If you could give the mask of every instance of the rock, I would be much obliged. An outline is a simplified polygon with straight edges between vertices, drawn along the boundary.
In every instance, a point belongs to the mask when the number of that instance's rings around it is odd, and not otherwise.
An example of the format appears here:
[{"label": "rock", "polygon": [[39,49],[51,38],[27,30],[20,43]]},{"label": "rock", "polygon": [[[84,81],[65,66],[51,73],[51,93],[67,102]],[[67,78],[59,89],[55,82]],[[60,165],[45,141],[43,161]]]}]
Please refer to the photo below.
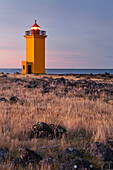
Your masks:
[{"label": "rock", "polygon": [[57,126],[53,124],[49,124],[49,125],[43,122],[39,122],[33,126],[34,133],[34,137],[37,133],[37,137],[51,137],[49,138],[58,137],[62,137],[63,133],[67,132],[65,131],[67,130],[62,127],[58,125],[59,126]]},{"label": "rock", "polygon": [[53,136],[53,132],[52,129],[48,126],[49,125],[43,122],[39,122],[33,126],[34,131],[37,135],[37,137],[49,137],[49,135]]},{"label": "rock", "polygon": [[51,84],[53,82],[53,78],[51,77],[50,76],[48,80]]},{"label": "rock", "polygon": [[113,170],[113,163],[105,163],[103,167],[104,170]]},{"label": "rock", "polygon": [[59,170],[74,170],[75,169],[80,170],[84,170],[85,168],[89,170],[94,170],[94,168],[92,164],[93,163],[91,163],[88,161],[80,158],[76,158],[78,159],[67,161],[69,162],[64,163],[60,163]]},{"label": "rock", "polygon": [[0,148],[0,161],[4,161],[9,158],[8,153],[7,155],[8,150],[6,149]]},{"label": "rock", "polygon": [[11,104],[13,103],[17,103],[19,100],[16,96],[12,96],[12,98],[11,96],[9,100]]},{"label": "rock", "polygon": [[10,85],[9,87],[3,87],[2,90],[7,90],[11,89]]},{"label": "rock", "polygon": [[35,169],[36,167],[36,162],[34,160],[31,160],[27,161],[25,165],[28,166],[29,166],[30,169]]},{"label": "rock", "polygon": [[28,84],[28,85],[23,86],[26,88],[32,88],[32,86]]},{"label": "rock", "polygon": [[38,138],[43,138],[47,137],[51,139],[53,138],[53,134],[47,131],[39,131],[38,134]]},{"label": "rock", "polygon": [[73,148],[69,148],[65,149],[62,153],[62,157],[67,160],[72,159],[74,159],[78,157],[81,157],[81,155],[80,151],[77,150]]},{"label": "rock", "polygon": [[42,94],[49,93],[50,92],[49,89],[46,88],[41,91]]},{"label": "rock", "polygon": [[99,160],[102,161],[113,161],[113,155],[112,150],[108,147],[104,145],[101,143],[96,142],[92,144],[87,150],[88,153],[89,151],[89,154],[93,156],[98,157]]},{"label": "rock", "polygon": [[54,134],[54,136],[58,137],[62,137],[63,133],[67,132],[66,131],[66,129],[59,125],[57,126],[53,124],[51,124],[49,125],[52,130]]},{"label": "rock", "polygon": [[15,166],[19,164],[22,164],[23,162],[21,158],[17,158],[12,160],[12,164]]},{"label": "rock", "polygon": [[3,96],[1,99],[0,97],[0,102],[3,102],[4,103],[9,101],[5,98]]},{"label": "rock", "polygon": [[107,140],[107,144],[109,144],[112,148],[113,146],[113,140],[109,140],[108,142]]},{"label": "rock", "polygon": [[7,76],[8,75],[4,74],[1,76],[7,78]]},{"label": "rock", "polygon": [[23,86],[26,88],[36,88],[37,87],[37,83],[35,84],[30,84]]},{"label": "rock", "polygon": [[30,161],[35,162],[39,162],[42,158],[39,154],[38,152],[28,149],[30,148],[21,147],[19,150],[19,161],[25,165],[29,165],[28,164]]},{"label": "rock", "polygon": [[16,75],[21,74],[18,72],[13,73]]},{"label": "rock", "polygon": [[58,78],[54,79],[54,83],[57,85],[62,84],[64,85],[65,84],[65,80],[62,76],[62,78]]},{"label": "rock", "polygon": [[49,125],[43,122],[39,122],[33,126],[34,131],[35,130],[42,131],[42,130],[51,132],[52,131],[50,127],[48,126]]},{"label": "rock", "polygon": [[66,95],[68,92],[68,88],[65,87],[64,92]]}]

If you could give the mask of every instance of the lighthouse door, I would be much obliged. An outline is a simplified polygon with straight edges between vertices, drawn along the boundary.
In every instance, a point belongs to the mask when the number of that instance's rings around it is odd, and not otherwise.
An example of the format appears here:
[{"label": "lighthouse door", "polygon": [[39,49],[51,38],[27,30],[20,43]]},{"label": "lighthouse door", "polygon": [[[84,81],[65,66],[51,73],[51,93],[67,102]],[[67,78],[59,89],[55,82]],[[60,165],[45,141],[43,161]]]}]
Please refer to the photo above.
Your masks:
[{"label": "lighthouse door", "polygon": [[28,74],[31,74],[31,65],[28,65]]}]

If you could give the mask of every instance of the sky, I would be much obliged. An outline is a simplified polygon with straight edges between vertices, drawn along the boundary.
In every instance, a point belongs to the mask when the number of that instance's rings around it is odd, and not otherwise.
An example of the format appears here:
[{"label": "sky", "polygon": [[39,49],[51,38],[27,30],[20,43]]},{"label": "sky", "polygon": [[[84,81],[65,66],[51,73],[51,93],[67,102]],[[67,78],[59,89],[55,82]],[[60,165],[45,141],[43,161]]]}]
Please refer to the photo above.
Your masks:
[{"label": "sky", "polygon": [[41,28],[41,30],[46,30],[48,36],[46,39],[46,54],[45,58],[46,62],[46,68],[73,68],[77,69],[86,68],[113,68],[113,0],[0,0],[0,68],[21,68],[21,61],[26,60],[26,41],[24,37],[25,31],[30,30],[30,28],[34,23],[35,18],[38,24]]}]

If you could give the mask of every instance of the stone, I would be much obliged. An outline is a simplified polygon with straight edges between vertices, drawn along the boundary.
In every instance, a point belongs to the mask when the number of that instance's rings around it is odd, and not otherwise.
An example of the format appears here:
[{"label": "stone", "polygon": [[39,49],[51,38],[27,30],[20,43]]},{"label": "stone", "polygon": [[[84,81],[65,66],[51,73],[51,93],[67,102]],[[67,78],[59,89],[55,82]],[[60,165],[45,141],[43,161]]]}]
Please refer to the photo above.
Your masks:
[{"label": "stone", "polygon": [[9,100],[11,104],[13,103],[17,103],[19,100],[16,96],[12,96],[12,98],[11,96]]},{"label": "stone", "polygon": [[95,168],[94,169],[93,164],[86,160],[80,158],[76,158],[78,159],[71,160],[65,163],[60,163],[59,170],[75,170],[73,169],[82,170],[86,169],[90,170],[94,170]]},{"label": "stone", "polygon": [[39,162],[42,158],[38,152],[31,150],[30,149],[25,147],[21,147],[20,149],[19,147],[19,158],[21,162],[25,165],[29,164],[27,163],[31,161],[34,162]]},{"label": "stone", "polygon": [[39,122],[33,126],[33,129],[39,131],[43,131],[41,130],[52,132],[51,128],[48,126],[49,125],[43,122]]},{"label": "stone", "polygon": [[20,158],[16,158],[12,160],[12,164],[15,166],[23,163],[22,159]]},{"label": "stone", "polygon": [[109,140],[108,142],[107,140],[107,144],[109,144],[113,149],[113,140]]},{"label": "stone", "polygon": [[62,137],[63,133],[67,132],[65,131],[67,130],[62,127],[58,125],[59,126],[57,126],[53,124],[49,124],[49,125],[43,122],[39,122],[33,126],[33,130],[34,130],[32,133],[32,137],[34,133],[34,135],[35,137],[37,133],[37,137],[50,137],[52,139],[54,137]]},{"label": "stone", "polygon": [[4,161],[9,158],[8,154],[8,150],[6,149],[0,148],[0,161]]},{"label": "stone", "polygon": [[43,131],[39,131],[38,133],[38,136],[36,137],[41,138],[45,138],[46,137],[52,139],[53,138],[53,134],[47,131],[41,130]]},{"label": "stone", "polygon": [[3,96],[1,99],[0,97],[0,102],[3,102],[4,103],[9,101],[5,98]]},{"label": "stone", "polygon": [[18,72],[13,73],[16,75],[17,75],[21,74]]},{"label": "stone", "polygon": [[46,88],[41,91],[42,94],[49,93],[50,92],[48,88]]},{"label": "stone", "polygon": [[1,76],[7,78],[7,76],[8,75],[4,74]]},{"label": "stone", "polygon": [[2,90],[7,90],[11,89],[10,85],[9,87],[3,87]]},{"label": "stone", "polygon": [[69,148],[65,149],[62,153],[62,157],[67,160],[72,159],[74,159],[78,157],[81,157],[81,155],[80,151],[77,150],[73,148]]},{"label": "stone", "polygon": [[37,137],[49,137],[49,135],[52,135],[53,137],[53,133],[52,129],[48,126],[49,125],[43,122],[39,122],[33,126],[33,129],[35,133],[33,134],[37,134]]},{"label": "stone", "polygon": [[28,84],[28,85],[23,86],[26,88],[32,88],[32,86]]},{"label": "stone", "polygon": [[54,134],[54,136],[58,137],[62,137],[63,133],[67,132],[66,131],[66,129],[59,125],[57,126],[53,124],[51,124],[49,125],[52,130]]},{"label": "stone", "polygon": [[31,82],[23,87],[28,88],[36,88],[37,87],[37,83],[33,83],[35,82],[31,83]]},{"label": "stone", "polygon": [[103,143],[96,142],[92,144],[87,150],[88,153],[89,151],[89,154],[93,156],[98,157],[99,160],[102,161],[113,161],[113,155],[112,150],[108,147],[102,144]]},{"label": "stone", "polygon": [[65,84],[65,80],[62,76],[61,78],[58,78],[54,79],[54,83],[57,85],[62,84],[64,85]]}]

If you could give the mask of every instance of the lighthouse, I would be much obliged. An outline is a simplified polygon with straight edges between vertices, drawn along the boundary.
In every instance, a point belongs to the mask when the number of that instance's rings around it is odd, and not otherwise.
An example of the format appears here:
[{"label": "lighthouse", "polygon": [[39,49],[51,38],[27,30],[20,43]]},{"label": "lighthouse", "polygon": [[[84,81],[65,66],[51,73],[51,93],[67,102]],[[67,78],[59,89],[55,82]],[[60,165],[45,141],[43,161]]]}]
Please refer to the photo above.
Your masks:
[{"label": "lighthouse", "polygon": [[40,30],[40,26],[36,23],[36,19],[34,25],[31,26],[31,30],[27,31],[25,31],[25,35],[24,36],[26,39],[26,61],[22,61],[22,74],[29,74],[33,73],[34,74],[38,73],[42,74],[40,73],[45,73],[45,38],[47,37],[46,32],[47,31],[44,31]]}]

